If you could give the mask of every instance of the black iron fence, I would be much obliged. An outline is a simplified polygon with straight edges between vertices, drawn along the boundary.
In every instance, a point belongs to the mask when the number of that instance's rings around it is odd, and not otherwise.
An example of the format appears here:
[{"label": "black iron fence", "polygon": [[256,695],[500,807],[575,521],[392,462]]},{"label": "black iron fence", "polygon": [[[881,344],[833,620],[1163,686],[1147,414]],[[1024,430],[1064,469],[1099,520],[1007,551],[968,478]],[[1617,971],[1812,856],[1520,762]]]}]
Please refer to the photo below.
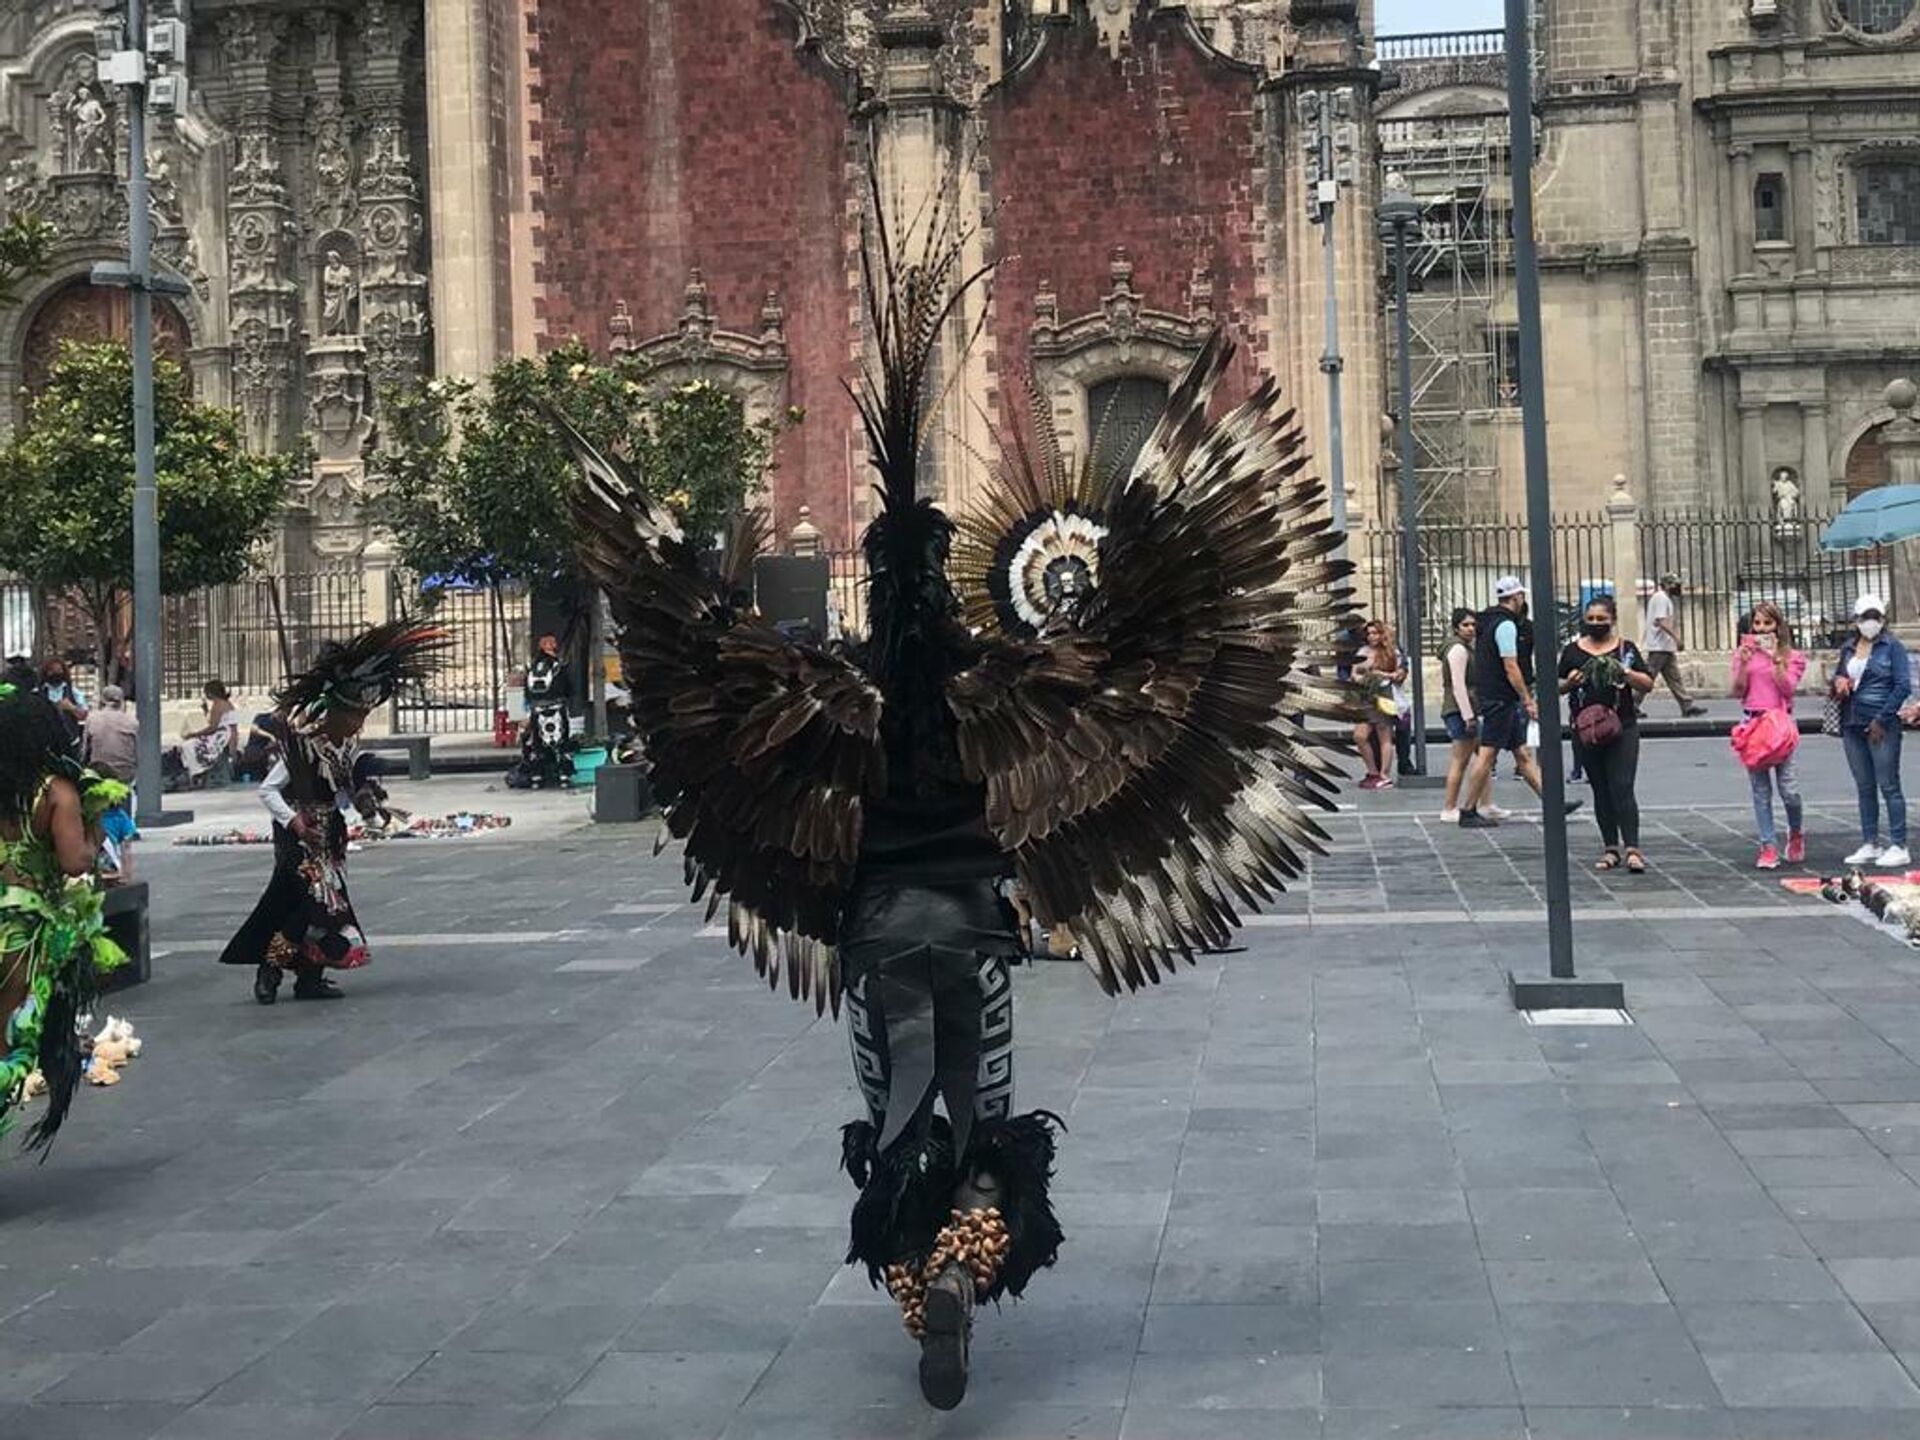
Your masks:
[{"label": "black iron fence", "polygon": [[[350,635],[365,623],[365,582],[356,568],[251,577],[235,583],[163,598],[161,692],[166,700],[198,698],[207,680],[218,679],[235,692],[261,694],[280,684],[289,671],[307,667],[322,643]],[[37,596],[28,581],[10,577],[0,581],[0,639],[7,655],[63,655],[89,686],[99,686],[100,636],[92,615],[69,597]],[[128,644],[130,627],[122,624],[117,647]]]},{"label": "black iron fence", "polygon": [[163,695],[170,699],[193,698],[208,679],[220,679],[231,690],[250,693],[270,691],[289,674],[311,665],[321,644],[348,637],[365,624],[365,588],[359,571],[343,569],[251,579],[163,600],[162,647]]},{"label": "black iron fence", "polygon": [[[1417,529],[1421,584],[1420,607],[1422,633],[1429,654],[1445,637],[1453,610],[1462,606],[1479,612],[1491,605],[1495,584],[1502,576],[1518,576],[1532,588],[1526,520],[1504,518],[1482,522],[1426,524]],[[1553,528],[1554,572],[1553,613],[1557,627],[1569,633],[1582,605],[1595,593],[1616,593],[1619,582],[1610,519],[1604,514],[1557,515]],[[1367,532],[1355,542],[1364,545],[1367,614],[1405,628],[1402,529]],[[1543,596],[1530,597],[1536,617],[1547,613]]]},{"label": "black iron fence", "polygon": [[1886,548],[1832,553],[1821,549],[1818,541],[1834,517],[1808,515],[1784,521],[1769,515],[1703,512],[1643,517],[1638,524],[1639,576],[1648,588],[1671,574],[1684,587],[1678,609],[1682,641],[1692,650],[1728,649],[1736,642],[1742,622],[1757,602],[1769,600],[1781,607],[1802,646],[1837,645],[1849,626],[1855,599],[1863,592],[1877,593],[1890,607],[1894,602],[1894,549]]},{"label": "black iron fence", "polygon": [[396,571],[390,578],[390,613],[430,620],[450,632],[450,649],[431,681],[405,689],[395,700],[393,726],[401,733],[472,734],[493,731],[496,711],[518,714],[519,688],[529,657],[531,604],[527,590],[521,585],[480,588],[420,582],[413,576]]},{"label": "black iron fence", "polygon": [[[1834,553],[1822,551],[1818,541],[1834,517],[1807,515],[1784,521],[1770,515],[1733,512],[1685,512],[1631,517],[1621,524],[1605,513],[1557,515],[1552,528],[1555,624],[1569,634],[1580,608],[1597,592],[1645,598],[1665,575],[1677,576],[1683,588],[1677,616],[1683,641],[1691,651],[1731,649],[1753,604],[1769,599],[1780,606],[1804,646],[1838,644],[1858,595],[1870,591],[1897,608],[1893,548]],[[1514,574],[1531,584],[1526,520],[1520,516],[1481,521],[1425,524],[1418,531],[1423,635],[1429,647],[1443,639],[1455,606],[1483,609],[1491,602],[1493,584],[1501,575]],[[1368,613],[1404,625],[1401,532],[1396,528],[1362,536],[1363,576]],[[1545,613],[1540,595],[1533,595],[1535,614]]]}]

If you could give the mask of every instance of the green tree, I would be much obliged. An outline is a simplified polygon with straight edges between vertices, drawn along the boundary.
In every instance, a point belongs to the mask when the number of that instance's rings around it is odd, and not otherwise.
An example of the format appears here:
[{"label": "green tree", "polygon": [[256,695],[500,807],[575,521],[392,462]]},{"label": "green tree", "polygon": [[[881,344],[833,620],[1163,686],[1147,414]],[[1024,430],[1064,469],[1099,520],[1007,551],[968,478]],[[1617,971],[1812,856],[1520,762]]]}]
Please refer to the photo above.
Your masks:
[{"label": "green tree", "polygon": [[[131,357],[118,343],[64,344],[45,389],[33,399],[25,428],[0,453],[0,493],[6,497],[6,514],[0,526],[0,563],[30,578],[47,593],[70,592],[93,620],[105,674],[119,618],[133,583],[132,505],[134,470]],[[160,358],[155,363],[156,461],[163,593],[175,594],[238,580],[281,509],[287,486],[303,461],[301,454],[266,456],[248,453],[237,416],[229,410],[193,403],[178,365]]]},{"label": "green tree", "polygon": [[543,414],[543,405],[557,406],[593,443],[634,463],[649,494],[673,508],[692,537],[705,542],[717,536],[747,494],[763,480],[771,459],[773,428],[747,422],[740,400],[704,381],[650,396],[632,365],[598,363],[583,343],[575,340],[537,359],[511,359],[497,366],[482,387],[465,380],[441,380],[385,397],[382,442],[369,467],[374,517],[392,531],[401,563],[420,575],[447,575],[495,590],[514,581],[561,600],[577,600],[581,591],[568,498],[577,475],[576,463]]},{"label": "green tree", "polygon": [[9,304],[18,298],[16,290],[22,280],[44,269],[50,256],[54,235],[52,228],[32,213],[13,216],[0,224],[0,305]]}]

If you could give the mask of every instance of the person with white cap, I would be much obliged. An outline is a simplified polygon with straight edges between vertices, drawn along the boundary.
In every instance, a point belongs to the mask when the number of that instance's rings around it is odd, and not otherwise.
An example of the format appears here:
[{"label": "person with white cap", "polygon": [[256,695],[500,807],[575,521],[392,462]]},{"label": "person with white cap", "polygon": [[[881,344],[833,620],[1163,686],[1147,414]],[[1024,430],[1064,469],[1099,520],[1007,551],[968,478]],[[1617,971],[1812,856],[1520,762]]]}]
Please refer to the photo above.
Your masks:
[{"label": "person with white cap", "polygon": [[[1478,748],[1463,790],[1458,824],[1463,828],[1490,828],[1499,822],[1482,811],[1497,757],[1503,749],[1514,753],[1516,770],[1538,797],[1543,789],[1540,773],[1528,743],[1528,727],[1539,719],[1534,689],[1533,625],[1528,618],[1527,588],[1517,576],[1507,575],[1495,581],[1493,606],[1480,616],[1476,628],[1474,667],[1475,698],[1480,721]],[[1566,813],[1571,814],[1583,803],[1577,800],[1566,803]]]},{"label": "person with white cap", "polygon": [[[1857,790],[1862,845],[1846,857],[1844,863],[1904,870],[1912,861],[1906,846],[1907,812],[1900,776],[1902,730],[1898,713],[1912,692],[1910,662],[1903,644],[1885,629],[1885,603],[1877,594],[1863,593],[1854,605],[1854,634],[1836,655],[1832,693],[1840,703],[1841,738]],[[1880,842],[1880,802],[1886,809],[1886,846]]]}]

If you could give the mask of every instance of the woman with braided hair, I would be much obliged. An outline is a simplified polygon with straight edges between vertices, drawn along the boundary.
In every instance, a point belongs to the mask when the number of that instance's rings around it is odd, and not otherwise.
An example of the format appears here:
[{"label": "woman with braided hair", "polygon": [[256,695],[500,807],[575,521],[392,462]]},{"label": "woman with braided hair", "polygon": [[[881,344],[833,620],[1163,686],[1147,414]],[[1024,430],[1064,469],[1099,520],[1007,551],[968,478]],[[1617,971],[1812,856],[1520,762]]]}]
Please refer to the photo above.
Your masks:
[{"label": "woman with braided hair", "polygon": [[445,631],[402,621],[376,626],[346,643],[325,646],[310,669],[292,677],[276,695],[276,730],[282,748],[258,793],[273,818],[275,869],[259,902],[223,951],[220,963],[254,967],[253,997],[262,1005],[275,1004],[284,974],[293,973],[295,1000],[331,1000],[342,995],[324,971],[361,968],[370,962],[367,943],[349,899],[346,884],[347,831],[344,810],[377,811],[383,798],[359,752],[357,738],[370,711],[390,700],[402,683],[426,677],[444,646]]},{"label": "woman with braided hair", "polygon": [[106,933],[99,892],[88,882],[98,851],[98,822],[107,809],[127,798],[126,786],[85,772],[74,757],[69,731],[56,708],[38,693],[0,683],[0,1134],[7,1133],[32,1073],[41,1073],[48,1088],[47,1111],[28,1136],[29,1149],[45,1149],[62,1125],[86,1063],[77,1028],[98,992],[100,977],[126,958]]}]

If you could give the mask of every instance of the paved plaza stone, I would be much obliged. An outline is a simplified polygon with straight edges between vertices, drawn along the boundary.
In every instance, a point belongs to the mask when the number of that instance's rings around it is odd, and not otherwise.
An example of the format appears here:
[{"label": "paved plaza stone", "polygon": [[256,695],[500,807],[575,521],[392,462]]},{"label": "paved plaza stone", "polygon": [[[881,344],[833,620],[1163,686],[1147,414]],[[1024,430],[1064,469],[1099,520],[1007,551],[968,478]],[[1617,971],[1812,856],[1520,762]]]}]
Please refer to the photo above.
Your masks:
[{"label": "paved plaza stone", "polygon": [[[1651,809],[1649,877],[1575,875],[1581,953],[1626,980],[1632,1026],[1530,1027],[1503,1000],[1503,970],[1541,957],[1538,824],[1464,835],[1421,816],[1435,801],[1403,791],[1331,821],[1337,849],[1232,955],[1208,958],[1155,993],[1108,1001],[1078,965],[1045,963],[1018,972],[1020,1103],[1058,1110],[1069,1123],[1057,1185],[1069,1243],[1022,1303],[982,1315],[971,1397],[950,1416],[924,1408],[894,1308],[840,1261],[851,1189],[835,1168],[839,1125],[857,1111],[841,1030],[761,986],[680,894],[674,856],[652,856],[652,826],[593,829],[557,801],[502,835],[385,845],[354,857],[353,883],[377,953],[340,1005],[253,1005],[245,976],[212,960],[267,875],[265,850],[146,848],[157,896],[155,981],[114,1001],[148,1041],[120,1088],[86,1092],[48,1164],[0,1164],[0,1437],[201,1440],[1002,1437],[1012,1440],[1380,1440],[1762,1440],[1920,1437],[1920,958],[1872,926],[1754,876],[1740,808]],[[1816,858],[1852,844],[1843,809],[1813,813]],[[452,790],[437,782],[397,797],[431,810]]]}]

